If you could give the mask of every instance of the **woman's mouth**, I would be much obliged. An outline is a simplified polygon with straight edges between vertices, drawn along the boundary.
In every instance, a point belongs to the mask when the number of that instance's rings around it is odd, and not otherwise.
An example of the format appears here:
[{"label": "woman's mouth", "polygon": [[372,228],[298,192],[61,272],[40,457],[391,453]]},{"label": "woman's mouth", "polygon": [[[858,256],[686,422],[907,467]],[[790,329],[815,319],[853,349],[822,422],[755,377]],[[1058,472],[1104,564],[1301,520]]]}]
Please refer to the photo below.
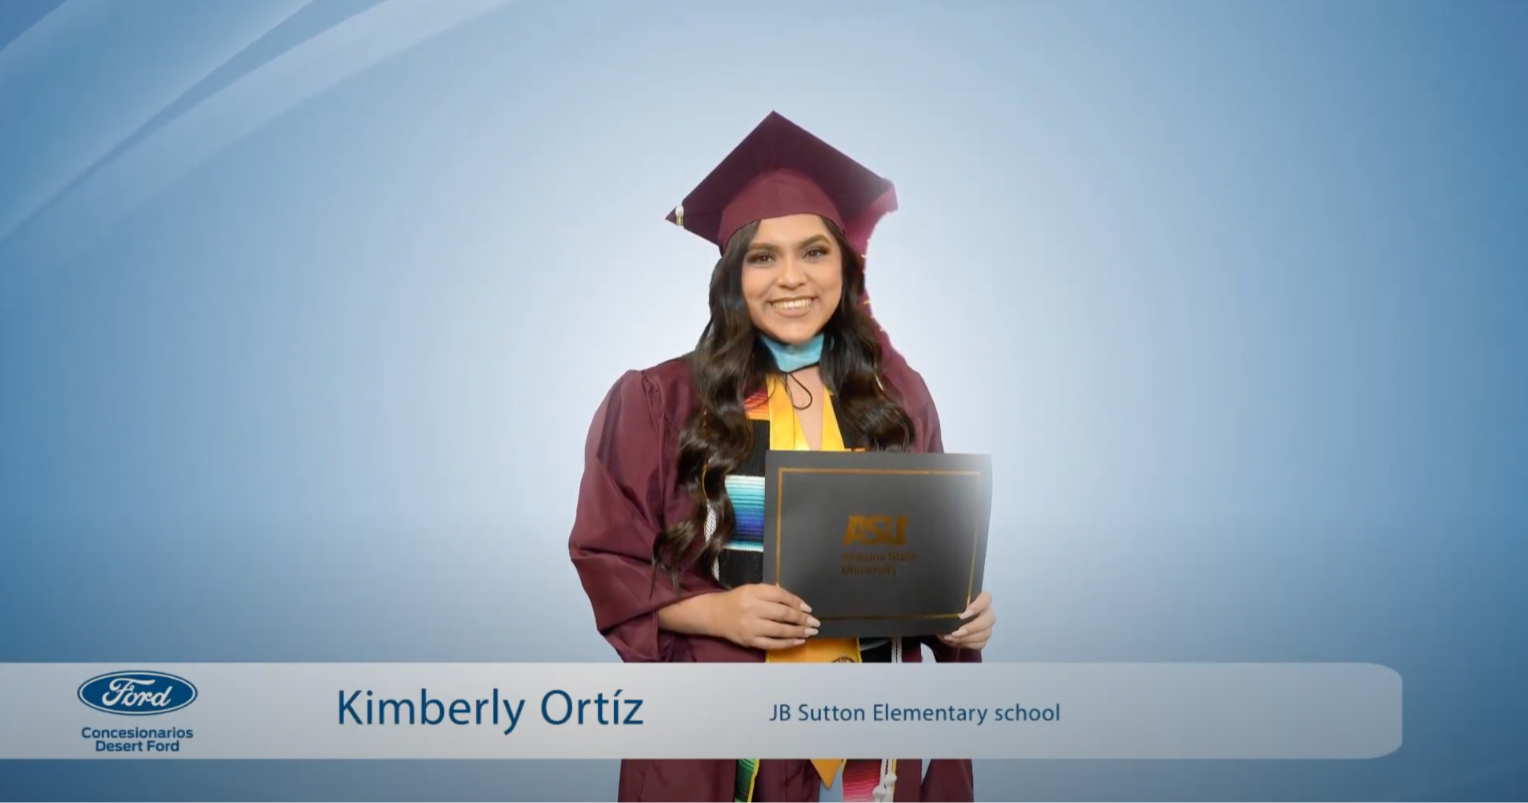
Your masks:
[{"label": "woman's mouth", "polygon": [[776,313],[786,317],[799,317],[805,315],[813,306],[815,298],[803,298],[785,299],[771,302],[771,306]]}]

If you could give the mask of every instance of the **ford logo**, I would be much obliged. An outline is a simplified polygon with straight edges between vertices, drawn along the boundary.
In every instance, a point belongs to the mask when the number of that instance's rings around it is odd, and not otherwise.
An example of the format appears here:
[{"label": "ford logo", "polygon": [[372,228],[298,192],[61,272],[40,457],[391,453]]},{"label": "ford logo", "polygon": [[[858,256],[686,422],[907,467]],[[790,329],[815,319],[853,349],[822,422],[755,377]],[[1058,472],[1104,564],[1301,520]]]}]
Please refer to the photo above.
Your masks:
[{"label": "ford logo", "polygon": [[197,689],[187,680],[167,673],[152,671],[120,671],[94,677],[81,685],[77,696],[85,705],[105,713],[134,716],[142,716],[162,714],[181,709],[191,704],[198,695]]}]

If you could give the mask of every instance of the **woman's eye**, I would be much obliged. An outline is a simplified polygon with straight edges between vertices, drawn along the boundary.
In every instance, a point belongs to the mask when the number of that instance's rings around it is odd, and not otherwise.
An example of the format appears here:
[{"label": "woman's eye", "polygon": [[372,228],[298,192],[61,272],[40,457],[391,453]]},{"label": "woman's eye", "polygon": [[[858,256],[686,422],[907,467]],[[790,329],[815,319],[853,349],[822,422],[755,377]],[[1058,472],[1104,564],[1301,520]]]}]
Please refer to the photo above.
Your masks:
[{"label": "woman's eye", "polygon": [[772,259],[772,255],[765,253],[760,253],[749,256],[749,264],[762,264],[766,263]]}]

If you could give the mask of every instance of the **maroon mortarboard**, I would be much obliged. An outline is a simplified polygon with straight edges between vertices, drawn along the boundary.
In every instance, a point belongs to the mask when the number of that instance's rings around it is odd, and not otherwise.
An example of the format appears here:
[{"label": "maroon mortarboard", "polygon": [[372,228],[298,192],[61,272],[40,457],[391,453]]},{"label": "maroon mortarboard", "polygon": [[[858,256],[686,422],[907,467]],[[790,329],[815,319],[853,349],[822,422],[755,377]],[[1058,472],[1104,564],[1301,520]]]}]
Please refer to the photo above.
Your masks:
[{"label": "maroon mortarboard", "polygon": [[739,229],[757,220],[796,214],[816,214],[832,221],[863,256],[872,230],[881,217],[898,207],[893,183],[881,177],[776,112],[771,112],[666,218],[725,250],[725,244]]}]

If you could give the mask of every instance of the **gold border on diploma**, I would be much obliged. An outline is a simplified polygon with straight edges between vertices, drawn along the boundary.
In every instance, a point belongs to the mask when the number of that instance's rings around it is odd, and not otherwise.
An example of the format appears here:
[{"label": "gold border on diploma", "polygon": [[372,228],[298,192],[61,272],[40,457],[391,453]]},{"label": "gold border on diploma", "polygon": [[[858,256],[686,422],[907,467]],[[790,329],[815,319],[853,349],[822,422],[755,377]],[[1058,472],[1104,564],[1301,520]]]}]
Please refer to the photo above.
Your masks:
[{"label": "gold border on diploma", "polygon": [[[784,476],[788,473],[809,474],[860,474],[969,476],[977,479],[979,487],[984,472],[965,470],[864,469],[810,468],[795,468],[783,467],[777,470],[776,501],[775,586],[781,586],[780,578],[783,513]],[[884,620],[917,620],[959,618],[964,610],[949,614],[913,614],[890,616],[853,616],[819,617],[823,621],[859,620],[869,621]],[[971,563],[966,600],[966,607],[970,606],[974,589],[974,575],[980,543],[980,521],[973,526],[973,537]]]}]

